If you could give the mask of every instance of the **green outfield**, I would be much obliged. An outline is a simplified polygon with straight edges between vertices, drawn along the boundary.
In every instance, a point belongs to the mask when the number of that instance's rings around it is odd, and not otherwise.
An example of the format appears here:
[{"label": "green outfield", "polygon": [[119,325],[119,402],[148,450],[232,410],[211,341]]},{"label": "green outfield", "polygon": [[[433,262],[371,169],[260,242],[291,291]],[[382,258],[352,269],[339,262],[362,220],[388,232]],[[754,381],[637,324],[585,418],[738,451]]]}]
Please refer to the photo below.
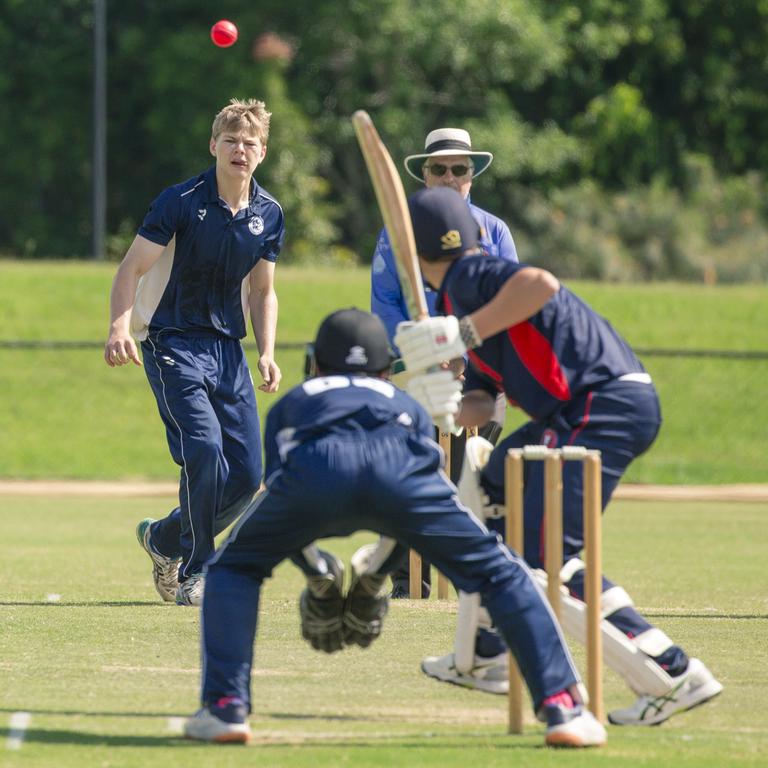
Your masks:
[{"label": "green outfield", "polygon": [[[455,618],[454,601],[394,602],[381,640],[368,650],[351,650],[329,657],[312,651],[299,637],[297,602],[302,577],[289,565],[281,566],[265,588],[253,679],[255,744],[247,748],[196,745],[178,738],[179,719],[196,709],[199,676],[198,611],[161,604],[153,590],[149,560],[134,540],[133,527],[143,516],[163,513],[171,498],[83,497],[68,498],[0,496],[0,537],[4,543],[0,577],[0,764],[5,768],[145,768],[231,766],[437,766],[451,768],[510,766],[762,766],[768,759],[768,739],[762,695],[768,685],[765,651],[768,622],[766,507],[758,504],[660,503],[616,502],[605,518],[605,571],[629,589],[641,609],[693,654],[702,657],[726,687],[723,694],[708,705],[676,717],[661,727],[644,729],[609,728],[609,744],[597,752],[564,754],[543,749],[543,727],[530,721],[523,736],[505,735],[505,699],[436,683],[418,672],[421,657],[450,649]],[[631,696],[612,672],[606,676],[606,708],[626,705]],[[20,711],[32,716],[22,741],[8,741],[10,718]],[[346,558],[372,536],[364,534],[330,545]]]},{"label": "green outfield", "polygon": [[[104,364],[98,347],[79,349],[16,349],[0,347],[0,478],[133,478],[172,479],[178,471],[169,459],[162,427],[142,370],[133,367],[111,370]],[[659,389],[665,422],[654,448],[630,467],[627,481],[654,483],[728,483],[765,481],[768,360],[642,356]],[[768,351],[768,289],[765,285],[719,286],[668,284],[622,285],[578,283],[573,286],[637,348]],[[106,336],[108,317],[108,292],[116,265],[81,262],[36,262],[0,261],[0,304],[3,308],[0,340],[101,342]],[[336,307],[369,305],[369,272],[367,268],[315,269],[277,266],[277,286],[280,302],[278,343],[299,345],[311,339],[321,318]],[[303,352],[282,348],[277,355],[284,374],[283,392],[302,378]],[[262,416],[267,412],[275,397],[258,394]],[[521,415],[510,408],[507,428],[519,422]],[[252,347],[248,354],[253,366],[255,356]]]}]

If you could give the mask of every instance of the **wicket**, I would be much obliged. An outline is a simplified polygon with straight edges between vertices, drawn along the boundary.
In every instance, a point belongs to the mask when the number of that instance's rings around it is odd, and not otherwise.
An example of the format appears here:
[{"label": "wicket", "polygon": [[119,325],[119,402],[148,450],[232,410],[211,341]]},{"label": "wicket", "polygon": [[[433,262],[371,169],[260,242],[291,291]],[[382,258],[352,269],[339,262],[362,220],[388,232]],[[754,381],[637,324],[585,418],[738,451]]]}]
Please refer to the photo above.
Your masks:
[{"label": "wicket", "polygon": [[[581,461],[583,469],[583,497],[586,619],[587,629],[587,686],[590,710],[598,720],[604,721],[602,685],[602,637],[600,633],[602,578],[601,545],[601,460],[599,451],[573,446],[555,450],[537,445],[508,450],[505,463],[506,533],[508,546],[522,557],[524,549],[523,540],[524,527],[523,500],[524,490],[523,469],[524,461],[544,461],[544,475],[545,568],[547,573],[547,596],[556,617],[560,619],[561,609],[560,572],[563,564],[562,461]],[[509,662],[509,698],[508,729],[510,733],[523,733],[523,701],[522,678],[511,653]]]}]

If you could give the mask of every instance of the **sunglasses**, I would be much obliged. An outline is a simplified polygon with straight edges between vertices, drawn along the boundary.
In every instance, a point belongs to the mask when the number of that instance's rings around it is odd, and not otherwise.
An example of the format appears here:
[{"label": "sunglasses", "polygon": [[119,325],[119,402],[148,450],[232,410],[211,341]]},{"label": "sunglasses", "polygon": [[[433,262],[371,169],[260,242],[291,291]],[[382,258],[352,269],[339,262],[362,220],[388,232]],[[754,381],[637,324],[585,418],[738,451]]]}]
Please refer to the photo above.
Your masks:
[{"label": "sunglasses", "polygon": [[454,177],[459,177],[464,176],[470,172],[473,168],[473,166],[464,164],[460,164],[449,166],[442,164],[435,163],[433,164],[423,166],[434,176],[441,177],[445,175],[449,169]]}]

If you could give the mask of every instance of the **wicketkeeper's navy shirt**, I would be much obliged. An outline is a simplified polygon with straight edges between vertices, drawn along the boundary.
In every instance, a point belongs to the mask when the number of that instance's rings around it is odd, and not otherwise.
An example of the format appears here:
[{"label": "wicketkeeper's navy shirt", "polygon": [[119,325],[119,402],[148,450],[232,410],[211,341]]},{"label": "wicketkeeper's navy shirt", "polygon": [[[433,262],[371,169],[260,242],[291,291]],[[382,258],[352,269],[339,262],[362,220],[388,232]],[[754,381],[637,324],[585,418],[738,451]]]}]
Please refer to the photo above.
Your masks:
[{"label": "wicketkeeper's navy shirt", "polygon": [[[492,394],[503,391],[512,403],[519,406],[534,420],[543,421],[577,395],[625,375],[644,372],[644,368],[631,349],[608,322],[563,285],[535,315],[483,341],[482,346],[469,352],[470,363],[463,391],[482,388]],[[507,281],[527,266],[487,256],[470,256],[456,260],[448,270],[439,291],[438,310],[444,314],[453,314],[460,318],[475,311],[492,300]]]},{"label": "wicketkeeper's navy shirt", "polygon": [[260,259],[276,262],[284,239],[284,219],[282,209],[276,200],[252,180],[249,205],[234,215],[218,194],[215,166],[200,175],[166,189],[153,202],[138,232],[143,237],[166,248],[158,262],[140,280],[130,329],[136,338],[143,340],[149,332],[171,329],[194,333],[214,333],[237,339],[245,338],[249,273]]}]

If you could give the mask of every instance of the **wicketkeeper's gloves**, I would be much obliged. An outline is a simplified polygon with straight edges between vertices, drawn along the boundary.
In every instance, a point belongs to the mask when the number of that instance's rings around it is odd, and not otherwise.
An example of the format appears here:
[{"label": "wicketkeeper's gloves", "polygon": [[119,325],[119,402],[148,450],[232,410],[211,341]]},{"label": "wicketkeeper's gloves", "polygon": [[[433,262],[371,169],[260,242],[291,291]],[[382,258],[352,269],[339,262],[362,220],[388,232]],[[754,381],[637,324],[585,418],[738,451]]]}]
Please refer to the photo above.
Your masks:
[{"label": "wicketkeeper's gloves", "polygon": [[342,618],[345,607],[343,592],[343,564],[332,554],[318,549],[320,556],[327,566],[327,572],[315,575],[307,576],[307,585],[301,594],[299,604],[302,636],[309,642],[314,649],[329,653],[344,649],[344,639]]},{"label": "wicketkeeper's gloves", "polygon": [[387,574],[370,573],[370,556],[376,549],[376,545],[366,545],[358,550],[352,557],[352,581],[344,604],[343,623],[343,638],[346,645],[357,645],[366,649],[381,634],[384,617],[388,610],[388,588],[386,584]]}]

